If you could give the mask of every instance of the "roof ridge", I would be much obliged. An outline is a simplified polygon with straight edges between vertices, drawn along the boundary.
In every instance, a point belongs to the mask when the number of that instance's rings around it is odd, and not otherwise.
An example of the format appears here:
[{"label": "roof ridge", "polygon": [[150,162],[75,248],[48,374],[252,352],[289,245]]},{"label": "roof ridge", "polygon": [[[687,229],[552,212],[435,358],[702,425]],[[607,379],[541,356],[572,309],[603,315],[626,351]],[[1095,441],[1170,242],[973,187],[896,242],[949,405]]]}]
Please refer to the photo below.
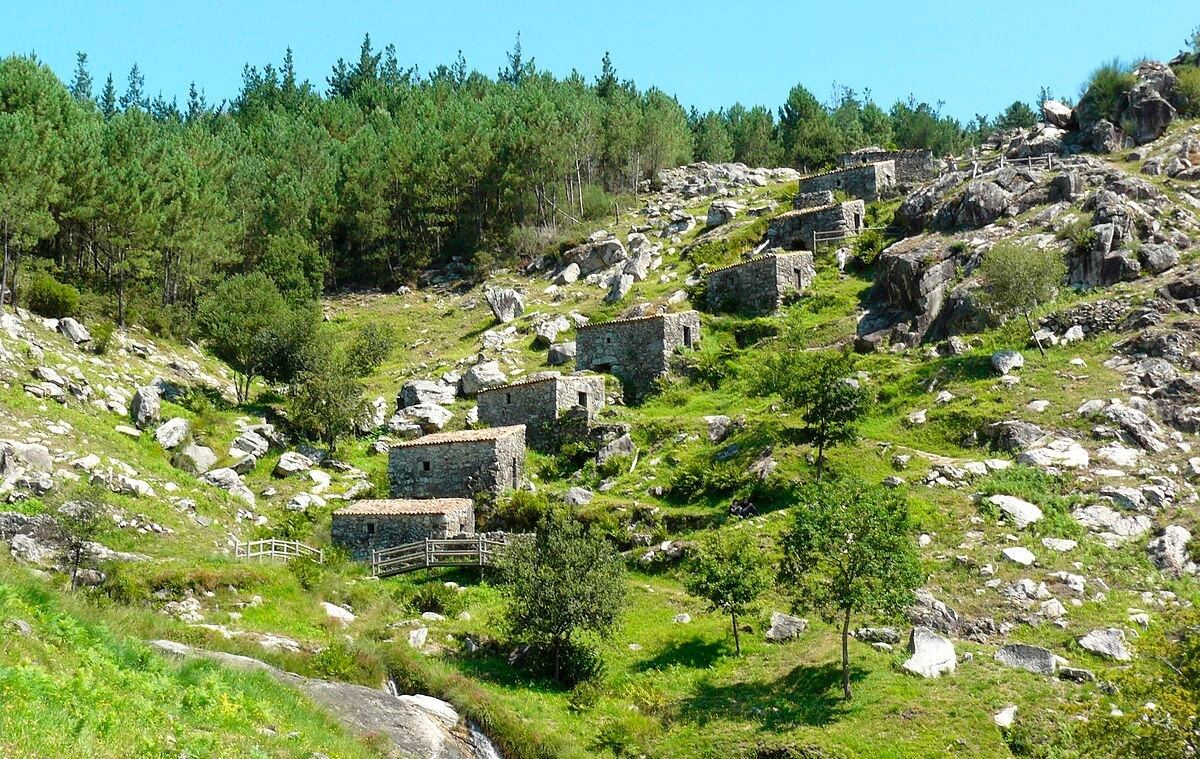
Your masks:
[{"label": "roof ridge", "polygon": [[515,433],[518,429],[524,433],[526,425],[521,424],[496,427],[491,427],[445,432],[440,432],[427,435],[411,440],[394,443],[390,448],[401,448],[433,445],[496,440],[506,435]]},{"label": "roof ridge", "polygon": [[695,309],[690,309],[685,311],[669,312],[629,318],[617,319],[601,322],[590,322],[577,328],[577,332],[584,329],[608,325],[619,324],[656,319],[665,318],[669,316],[679,315],[691,313],[695,313]]},{"label": "roof ridge", "polygon": [[752,258],[713,269],[708,271],[707,274],[711,274],[743,266],[761,261],[770,258],[777,258],[783,256],[797,255],[805,251],[788,251],[780,253],[765,253]]},{"label": "roof ridge", "polygon": [[803,176],[797,181],[801,184],[807,180],[828,176],[830,175],[864,169],[870,167],[875,167],[881,164],[890,162],[895,163],[890,158],[885,160],[868,162],[832,169]]}]

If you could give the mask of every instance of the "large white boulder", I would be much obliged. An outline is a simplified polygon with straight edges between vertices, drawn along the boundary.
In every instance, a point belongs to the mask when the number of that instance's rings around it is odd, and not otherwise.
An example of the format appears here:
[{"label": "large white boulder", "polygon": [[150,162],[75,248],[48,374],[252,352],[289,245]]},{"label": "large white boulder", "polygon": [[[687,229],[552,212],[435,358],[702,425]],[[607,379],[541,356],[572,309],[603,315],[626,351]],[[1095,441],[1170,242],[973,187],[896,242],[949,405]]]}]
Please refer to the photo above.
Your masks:
[{"label": "large white boulder", "polygon": [[489,288],[485,293],[485,299],[495,318],[504,324],[512,321],[523,313],[525,305],[523,295],[511,288]]},{"label": "large white boulder", "polygon": [[174,450],[188,438],[190,431],[190,425],[186,419],[179,417],[175,417],[160,425],[155,431],[155,438],[162,447],[167,450]]},{"label": "large white boulder", "polygon": [[947,638],[940,636],[928,627],[919,626],[912,629],[908,649],[912,656],[901,665],[904,669],[925,678],[935,678],[954,671],[956,667],[956,653],[952,642]]},{"label": "large white boulder", "polygon": [[1013,524],[1018,529],[1023,529],[1031,524],[1038,522],[1043,518],[1043,512],[1035,505],[1022,499],[1011,496],[997,494],[988,497],[989,502],[996,506]]},{"label": "large white boulder", "polygon": [[507,384],[508,380],[497,361],[485,361],[476,364],[466,371],[461,378],[462,393],[467,396],[474,396],[480,391]]},{"label": "large white boulder", "polygon": [[1125,635],[1123,631],[1117,628],[1092,630],[1077,641],[1081,647],[1098,655],[1118,661],[1128,661],[1132,659],[1132,654],[1125,644]]}]

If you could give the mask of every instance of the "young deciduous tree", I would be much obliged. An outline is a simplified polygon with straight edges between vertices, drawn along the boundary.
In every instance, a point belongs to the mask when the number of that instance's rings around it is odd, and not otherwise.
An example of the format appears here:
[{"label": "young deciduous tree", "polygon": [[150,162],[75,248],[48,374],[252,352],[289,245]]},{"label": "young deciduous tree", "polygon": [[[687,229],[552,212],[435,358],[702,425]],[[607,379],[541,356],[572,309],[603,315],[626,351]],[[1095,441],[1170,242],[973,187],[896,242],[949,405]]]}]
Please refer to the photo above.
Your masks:
[{"label": "young deciduous tree", "polygon": [[276,330],[289,322],[289,309],[283,297],[269,278],[259,272],[231,278],[223,283],[211,294],[201,301],[196,325],[213,353],[231,366],[238,375],[237,390],[238,401],[243,403],[247,400],[253,380],[262,374],[272,356],[276,340]]},{"label": "young deciduous tree", "polygon": [[1031,314],[1037,308],[1053,301],[1066,273],[1061,253],[1050,249],[1041,250],[1031,245],[1015,243],[999,243],[985,254],[979,269],[984,303],[1001,317],[1023,315],[1041,354],[1045,355],[1044,348],[1037,337]]},{"label": "young deciduous tree", "polygon": [[506,550],[501,563],[504,590],[509,602],[506,611],[507,623],[515,638],[546,650],[553,659],[554,680],[562,681],[562,656],[583,632],[605,637],[615,628],[625,597],[624,566],[618,553],[604,538],[589,531],[569,513],[554,511],[546,515],[531,538],[514,542]]},{"label": "young deciduous tree", "polygon": [[90,500],[69,501],[60,507],[56,516],[56,521],[62,533],[61,549],[64,566],[68,568],[73,589],[78,586],[79,571],[90,567],[93,560],[92,545],[100,531],[103,506],[98,501]]},{"label": "young deciduous tree", "polygon": [[792,511],[792,522],[782,539],[784,557],[780,572],[780,583],[794,591],[796,609],[817,611],[827,622],[841,621],[843,690],[846,698],[851,698],[848,641],[851,617],[859,614],[885,618],[901,613],[913,601],[913,591],[923,580],[912,537],[907,500],[900,491],[839,480],[809,488]]},{"label": "young deciduous tree", "polygon": [[827,448],[852,442],[858,438],[858,425],[871,406],[871,393],[853,376],[855,369],[853,355],[847,352],[827,351],[808,353],[792,350],[781,350],[769,356],[753,382],[754,391],[761,395],[777,395],[788,405],[800,411],[803,424],[801,431],[805,441],[817,448],[816,462],[818,479],[822,476]]},{"label": "young deciduous tree", "polygon": [[735,653],[740,656],[740,640],[737,615],[746,613],[748,607],[771,585],[772,573],[768,558],[749,532],[725,530],[708,533],[698,541],[694,554],[687,567],[684,584],[689,594],[708,601],[713,609],[729,614],[735,642]]}]

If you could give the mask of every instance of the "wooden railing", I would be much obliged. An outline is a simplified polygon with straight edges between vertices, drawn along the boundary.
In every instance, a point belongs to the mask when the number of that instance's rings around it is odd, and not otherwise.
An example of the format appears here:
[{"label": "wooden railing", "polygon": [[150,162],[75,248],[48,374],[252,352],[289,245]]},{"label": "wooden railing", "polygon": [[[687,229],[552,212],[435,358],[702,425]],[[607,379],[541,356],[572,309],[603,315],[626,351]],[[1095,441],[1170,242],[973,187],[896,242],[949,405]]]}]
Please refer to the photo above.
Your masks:
[{"label": "wooden railing", "polygon": [[453,567],[494,565],[505,547],[511,542],[525,536],[517,534],[489,533],[466,537],[443,539],[428,539],[383,549],[373,549],[371,556],[371,571],[374,576],[383,577],[436,567]]},{"label": "wooden railing", "polygon": [[287,561],[294,558],[309,558],[323,564],[324,558],[324,551],[296,541],[273,539],[263,539],[252,541],[235,543],[235,555],[240,558],[252,559],[257,558],[269,558]]},{"label": "wooden railing", "polygon": [[814,230],[811,241],[812,247],[814,251],[823,245],[827,245],[837,241],[854,238],[866,231],[885,231],[890,228],[883,226],[877,226],[873,227],[867,227],[857,230],[846,230],[842,229],[818,231]]}]

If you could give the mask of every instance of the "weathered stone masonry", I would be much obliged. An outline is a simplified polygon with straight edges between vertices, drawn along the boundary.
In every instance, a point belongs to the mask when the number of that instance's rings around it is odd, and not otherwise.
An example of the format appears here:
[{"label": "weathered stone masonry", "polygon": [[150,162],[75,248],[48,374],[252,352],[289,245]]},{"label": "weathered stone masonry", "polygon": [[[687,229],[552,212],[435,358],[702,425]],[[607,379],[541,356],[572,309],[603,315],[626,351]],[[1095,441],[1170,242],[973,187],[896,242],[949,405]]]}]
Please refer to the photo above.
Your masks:
[{"label": "weathered stone masonry", "polygon": [[851,236],[862,231],[865,225],[865,204],[860,199],[846,202],[790,211],[773,218],[769,223],[767,237],[772,247],[812,250],[816,233],[832,233],[825,241]]},{"label": "weathered stone masonry", "polygon": [[525,454],[525,429],[523,425],[433,434],[395,445],[389,451],[389,476],[392,496],[396,498],[429,498],[468,497],[483,491],[497,492],[522,486]]},{"label": "weathered stone masonry", "polygon": [[706,295],[709,307],[714,311],[732,311],[747,314],[767,314],[779,309],[788,294],[805,290],[810,286],[815,275],[812,254],[807,252],[770,254],[712,271],[707,276]]},{"label": "weathered stone masonry", "polygon": [[696,348],[700,341],[700,319],[696,310],[674,313],[588,324],[577,330],[576,339],[577,348],[576,365],[579,370],[610,372],[621,380],[629,397],[640,397],[651,391],[657,378],[668,373],[672,356],[678,348]]},{"label": "weathered stone masonry", "polygon": [[551,450],[562,441],[561,433],[569,429],[574,430],[578,420],[573,417],[571,426],[560,425],[563,416],[575,410],[582,412],[585,425],[593,420],[604,405],[604,378],[594,375],[563,375],[557,372],[550,372],[514,383],[482,391],[477,397],[479,421],[489,426],[525,425],[527,445],[538,450]]},{"label": "weathered stone masonry", "polygon": [[346,548],[355,560],[368,560],[373,550],[384,549],[429,538],[441,539],[463,534],[473,534],[475,530],[474,503],[469,498],[438,498],[434,499],[396,499],[359,501],[332,513],[331,537],[335,545]]},{"label": "weathered stone masonry", "polygon": [[889,151],[883,150],[861,149],[841,156],[840,161],[843,168],[888,161],[893,162],[895,169],[894,176],[897,183],[907,185],[925,181],[938,175],[938,165],[930,151],[926,149],[916,149]]},{"label": "weathered stone masonry", "polygon": [[844,192],[853,197],[868,201],[872,201],[894,193],[896,184],[895,165],[891,160],[875,163],[838,169],[801,178],[798,185],[798,192],[803,194],[823,190]]}]

